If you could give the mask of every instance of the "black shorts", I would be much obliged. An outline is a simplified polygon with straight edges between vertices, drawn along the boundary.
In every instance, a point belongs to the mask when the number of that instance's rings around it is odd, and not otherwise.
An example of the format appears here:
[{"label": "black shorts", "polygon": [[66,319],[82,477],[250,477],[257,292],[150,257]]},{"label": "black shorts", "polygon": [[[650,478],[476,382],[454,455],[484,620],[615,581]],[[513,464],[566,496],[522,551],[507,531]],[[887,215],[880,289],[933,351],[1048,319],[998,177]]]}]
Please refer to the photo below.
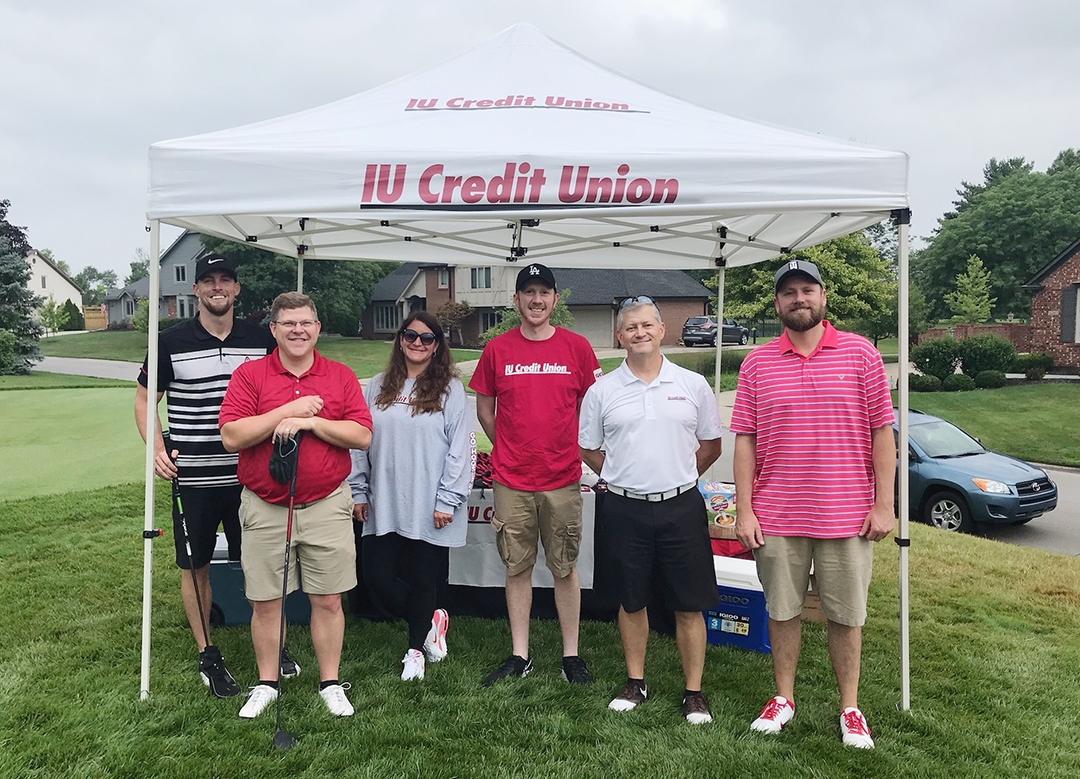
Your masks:
[{"label": "black shorts", "polygon": [[675,611],[702,611],[715,607],[719,602],[704,500],[696,488],[663,502],[651,502],[627,498],[609,492],[604,501],[605,525],[612,530],[610,542],[620,603],[625,612],[634,613],[647,606],[651,599],[654,574],[658,577],[667,606]]},{"label": "black shorts", "polygon": [[177,566],[183,569],[204,567],[210,563],[216,544],[217,528],[222,525],[228,544],[228,558],[234,562],[240,559],[241,532],[238,516],[242,486],[237,485],[224,487],[198,488],[180,487],[180,496],[191,544],[191,556],[193,565],[189,564],[183,528],[175,500],[173,503],[173,527]]}]

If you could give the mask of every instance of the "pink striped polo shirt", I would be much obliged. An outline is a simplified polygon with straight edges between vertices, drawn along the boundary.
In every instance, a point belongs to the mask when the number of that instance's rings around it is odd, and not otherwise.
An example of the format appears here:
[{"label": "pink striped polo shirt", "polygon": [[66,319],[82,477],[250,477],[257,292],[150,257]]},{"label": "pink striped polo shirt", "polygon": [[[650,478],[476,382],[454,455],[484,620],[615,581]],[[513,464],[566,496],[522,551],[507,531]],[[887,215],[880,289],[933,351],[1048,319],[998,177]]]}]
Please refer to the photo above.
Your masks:
[{"label": "pink striped polo shirt", "polygon": [[756,465],[751,505],[765,535],[841,538],[857,535],[874,501],[871,431],[892,424],[894,420],[888,381],[880,354],[864,337],[836,330],[825,320],[825,332],[815,351],[806,358],[795,351],[785,331],[780,337],[753,350],[742,362],[730,430],[737,434],[756,435]]}]

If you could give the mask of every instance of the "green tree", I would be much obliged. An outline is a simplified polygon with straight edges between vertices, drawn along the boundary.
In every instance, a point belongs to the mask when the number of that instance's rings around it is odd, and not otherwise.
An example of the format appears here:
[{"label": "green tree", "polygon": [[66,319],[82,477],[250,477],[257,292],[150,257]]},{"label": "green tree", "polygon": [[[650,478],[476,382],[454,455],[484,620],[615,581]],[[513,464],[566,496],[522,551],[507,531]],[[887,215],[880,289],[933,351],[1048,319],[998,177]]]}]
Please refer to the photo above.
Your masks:
[{"label": "green tree", "polygon": [[[774,273],[781,262],[798,259],[814,262],[820,269],[827,293],[827,318],[835,324],[851,327],[866,321],[891,305],[895,319],[897,283],[887,261],[871,244],[865,235],[859,233],[844,236],[780,257],[777,261],[730,269],[726,279],[724,315],[738,319],[754,320],[775,318],[774,299]],[[715,279],[709,286],[715,287]]]},{"label": "green tree", "polygon": [[16,364],[16,338],[14,334],[6,330],[0,329],[0,375],[6,375],[14,372],[14,368]]},{"label": "green tree", "polygon": [[946,220],[954,218],[971,206],[979,196],[1015,173],[1028,174],[1033,170],[1033,164],[1022,157],[1017,157],[1004,160],[991,159],[984,167],[983,171],[984,181],[978,185],[962,180],[960,188],[956,190],[959,200],[953,202],[955,209],[943,215],[942,220]]},{"label": "green tree", "polygon": [[149,257],[146,251],[140,247],[135,250],[135,258],[129,263],[129,272],[124,281],[125,286],[148,276],[149,274]]},{"label": "green tree", "polygon": [[47,337],[51,331],[53,335],[64,329],[69,319],[69,313],[63,306],[58,304],[51,295],[38,309],[38,318],[45,331]]},{"label": "green tree", "polygon": [[9,200],[4,199],[0,201],[0,239],[6,238],[9,242],[5,251],[14,253],[21,258],[26,256],[32,248],[25,234],[25,227],[12,226],[7,220],[7,214],[11,204]]},{"label": "green tree", "polygon": [[474,311],[468,303],[456,301],[448,301],[435,311],[434,315],[443,329],[449,342],[454,343],[454,330],[458,329],[458,339],[456,343],[463,343],[459,327],[461,323]]},{"label": "green tree", "polygon": [[83,301],[85,305],[99,305],[104,302],[109,290],[116,288],[118,284],[116,272],[111,270],[101,271],[92,266],[88,266],[71,278],[83,290]]},{"label": "green tree", "polygon": [[992,312],[997,315],[1022,314],[1029,310],[1030,298],[1021,286],[1080,234],[1080,165],[1075,164],[1076,152],[1070,149],[1061,153],[1046,173],[1036,172],[1021,166],[974,193],[958,211],[939,220],[939,228],[929,244],[911,257],[912,279],[930,302],[932,316],[937,320],[950,314],[944,296],[953,290],[956,277],[966,271],[968,258],[975,253],[991,273],[991,296],[997,300]]},{"label": "green tree", "polygon": [[[397,267],[396,263],[383,262],[316,260],[308,259],[305,263],[304,291],[315,301],[324,330],[348,336],[357,336],[362,311],[370,304],[372,291],[379,280]],[[296,288],[296,260],[247,245],[210,236],[201,236],[202,244],[207,250],[229,257],[237,267],[237,275],[241,285],[241,293],[236,302],[237,313],[244,317],[269,309],[275,296]]]},{"label": "green tree", "polygon": [[148,333],[149,329],[149,319],[150,307],[148,298],[140,298],[137,303],[136,309],[131,318],[133,328],[137,331],[143,333]]},{"label": "green tree", "polygon": [[57,258],[52,250],[47,248],[39,249],[38,253],[54,265],[66,275],[71,276],[72,274],[69,264],[65,261]]},{"label": "green tree", "polygon": [[953,321],[960,323],[983,323],[990,319],[992,306],[997,300],[990,295],[990,273],[977,255],[971,255],[968,260],[966,272],[956,277],[956,291],[945,295],[946,302],[953,314]]},{"label": "green tree", "polygon": [[63,306],[64,311],[67,312],[68,318],[66,324],[62,329],[72,331],[77,331],[85,329],[85,322],[82,310],[70,300],[66,300]]},{"label": "green tree", "polygon": [[930,319],[930,306],[924,294],[917,288],[912,286],[909,290],[908,313],[908,333],[910,341],[914,342],[917,337],[928,330],[932,323]]},{"label": "green tree", "polygon": [[[512,329],[521,325],[521,316],[517,308],[512,306],[505,309],[501,312],[501,319],[499,323],[485,331],[480,336],[481,343],[485,344],[493,338]],[[568,307],[568,302],[571,292],[570,288],[565,288],[559,294],[559,300],[554,306],[550,320],[551,324],[568,329],[573,328],[574,318]]]},{"label": "green tree", "polygon": [[[43,300],[28,290],[30,269],[25,260],[25,254],[14,251],[12,241],[6,236],[12,232],[21,232],[20,228],[12,227],[0,216],[0,329],[14,335],[13,356],[5,373],[28,374],[33,365],[42,358],[37,344],[43,330],[34,315]],[[6,206],[0,206],[0,210],[4,210]]]}]

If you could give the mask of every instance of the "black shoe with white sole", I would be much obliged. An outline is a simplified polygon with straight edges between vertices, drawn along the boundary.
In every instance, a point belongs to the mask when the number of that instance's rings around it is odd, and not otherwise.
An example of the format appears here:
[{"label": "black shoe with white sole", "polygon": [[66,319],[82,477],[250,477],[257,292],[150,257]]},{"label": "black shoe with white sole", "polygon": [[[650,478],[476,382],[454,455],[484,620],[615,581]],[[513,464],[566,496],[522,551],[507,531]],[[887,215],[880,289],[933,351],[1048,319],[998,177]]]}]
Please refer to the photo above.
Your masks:
[{"label": "black shoe with white sole", "polygon": [[488,687],[501,680],[510,677],[526,677],[532,670],[533,666],[531,660],[512,654],[503,661],[500,666],[487,676],[481,683],[483,687]]},{"label": "black shoe with white sole", "polygon": [[209,687],[212,694],[218,698],[226,698],[238,696],[241,691],[235,680],[225,666],[224,661],[219,649],[213,645],[209,645],[199,654],[199,672],[204,683]]},{"label": "black shoe with white sole", "polygon": [[291,658],[286,649],[283,646],[280,662],[280,675],[282,679],[285,679],[297,677],[301,671],[299,664]]}]

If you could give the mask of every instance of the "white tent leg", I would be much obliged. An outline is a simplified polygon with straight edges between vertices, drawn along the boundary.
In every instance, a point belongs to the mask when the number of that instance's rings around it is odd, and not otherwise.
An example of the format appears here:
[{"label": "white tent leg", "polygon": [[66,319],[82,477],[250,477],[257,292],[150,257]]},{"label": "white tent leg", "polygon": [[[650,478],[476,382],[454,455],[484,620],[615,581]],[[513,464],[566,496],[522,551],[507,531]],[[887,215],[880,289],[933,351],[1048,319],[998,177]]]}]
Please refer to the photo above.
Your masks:
[{"label": "white tent leg", "polygon": [[297,258],[297,278],[296,291],[303,292],[304,274],[304,259],[302,255]]},{"label": "white tent leg", "polygon": [[910,645],[909,622],[908,529],[910,502],[909,488],[908,423],[909,404],[908,381],[909,349],[908,329],[909,325],[909,283],[908,250],[910,214],[907,210],[900,212],[898,230],[898,268],[899,284],[898,307],[898,351],[899,371],[898,384],[899,406],[898,433],[899,449],[898,486],[899,504],[898,508],[899,524],[897,539],[899,546],[899,596],[900,618],[901,691],[901,710],[910,710]]},{"label": "white tent leg", "polygon": [[150,223],[149,287],[148,298],[150,315],[148,319],[147,397],[145,427],[147,431],[144,474],[144,549],[141,668],[140,698],[144,700],[149,697],[149,677],[152,577],[155,478],[154,468],[155,438],[157,406],[158,362],[158,337],[160,269],[160,237],[159,222],[155,220]]},{"label": "white tent leg", "polygon": [[721,366],[721,353],[723,334],[725,279],[726,267],[722,265],[717,268],[717,335],[715,347],[716,360],[714,378],[714,392],[718,399],[720,392]]}]

